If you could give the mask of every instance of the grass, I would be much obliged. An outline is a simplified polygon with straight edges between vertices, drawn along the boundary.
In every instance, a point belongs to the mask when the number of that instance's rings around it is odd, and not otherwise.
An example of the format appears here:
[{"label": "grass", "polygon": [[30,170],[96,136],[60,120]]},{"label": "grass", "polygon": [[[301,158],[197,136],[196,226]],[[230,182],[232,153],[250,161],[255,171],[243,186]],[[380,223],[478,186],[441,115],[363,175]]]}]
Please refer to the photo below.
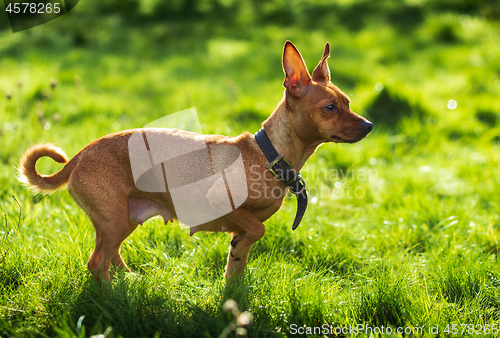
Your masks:
[{"label": "grass", "polygon": [[[459,7],[447,9],[418,1],[373,3],[347,0],[334,5],[309,6],[297,1],[298,10],[278,15],[280,3],[268,3],[253,17],[242,10],[232,21],[220,22],[208,16],[181,21],[138,20],[115,15],[81,18],[77,13],[91,13],[92,5],[82,2],[71,14],[34,29],[14,34],[5,28],[0,34],[0,204],[7,221],[1,225],[2,252],[12,244],[0,266],[0,336],[82,337],[104,333],[109,337],[217,337],[234,318],[222,306],[227,299],[235,299],[241,311],[250,311],[255,319],[247,331],[250,337],[291,335],[292,325],[347,327],[361,324],[374,327],[423,327],[430,337],[429,328],[438,326],[442,336],[453,336],[445,328],[454,324],[492,325],[500,322],[500,271],[498,259],[500,231],[500,129],[498,92],[500,88],[500,27],[488,2],[477,12]],[[352,109],[373,120],[376,128],[366,140],[354,145],[325,145],[319,148],[303,169],[311,201],[301,227],[291,233],[296,201],[288,198],[284,208],[266,222],[266,236],[253,246],[243,281],[227,284],[222,276],[230,240],[226,234],[190,234],[176,225],[165,226],[155,218],[138,228],[122,246],[123,257],[134,273],[114,272],[112,290],[98,286],[85,267],[94,243],[94,232],[88,219],[65,191],[42,197],[30,195],[16,180],[15,168],[23,151],[37,142],[54,142],[72,156],[92,140],[118,130],[140,127],[169,113],[195,106],[205,133],[240,134],[244,129],[254,133],[282,97],[281,47],[288,38],[300,48],[310,70],[318,63],[326,40],[333,46],[329,62],[333,81],[351,97]],[[47,174],[61,168],[49,159],[41,159],[37,169]],[[11,195],[23,205],[20,229],[16,230],[18,207]],[[455,109],[448,108],[451,99],[458,103]]]}]

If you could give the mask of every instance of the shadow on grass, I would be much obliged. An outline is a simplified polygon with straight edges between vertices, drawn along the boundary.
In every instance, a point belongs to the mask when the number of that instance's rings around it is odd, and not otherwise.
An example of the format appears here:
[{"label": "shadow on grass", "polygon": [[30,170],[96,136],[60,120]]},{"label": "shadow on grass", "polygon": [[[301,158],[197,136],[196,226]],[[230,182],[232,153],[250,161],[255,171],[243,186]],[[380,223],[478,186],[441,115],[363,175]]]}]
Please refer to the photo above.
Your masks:
[{"label": "shadow on grass", "polygon": [[397,93],[384,88],[374,99],[370,106],[367,109],[367,114],[374,124],[382,126],[385,129],[391,132],[398,130],[398,125],[401,120],[406,117],[414,117],[423,122],[428,115],[428,112],[420,106],[413,104],[405,98]]},{"label": "shadow on grass", "polygon": [[330,20],[335,20],[336,24],[345,27],[351,31],[358,31],[362,29],[372,20],[380,20],[391,24],[399,30],[403,32],[410,32],[423,22],[425,15],[424,7],[387,1],[374,2],[374,1],[365,0],[353,2],[350,5],[329,3],[328,5],[316,4],[309,4],[301,13],[307,27],[313,28],[317,28]]},{"label": "shadow on grass", "polygon": [[215,317],[189,300],[176,299],[163,285],[152,285],[143,278],[139,277],[135,279],[126,277],[113,279],[113,289],[107,282],[101,285],[90,278],[85,283],[72,305],[67,319],[73,331],[78,334],[77,320],[83,316],[81,323],[86,329],[86,334],[101,334],[111,326],[114,337],[133,337],[154,336],[158,334],[163,337],[216,336],[224,329],[226,322],[221,318]]},{"label": "shadow on grass", "polygon": [[[232,315],[221,310],[226,299],[233,299],[238,303],[239,308],[243,310],[248,308],[250,301],[251,289],[246,278],[236,279],[222,287],[215,286],[215,297],[221,299],[208,306],[199,301],[199,291],[195,286],[183,285],[182,287],[192,287],[193,291],[177,291],[181,286],[166,286],[162,284],[165,280],[119,272],[113,279],[112,286],[108,283],[99,284],[91,277],[86,280],[79,293],[72,302],[66,316],[60,320],[60,325],[53,329],[58,336],[86,336],[102,334],[107,331],[111,337],[218,337],[228,324],[233,320]],[[249,332],[250,336],[265,336],[273,333],[263,327],[250,328]],[[186,294],[192,294],[192,299],[186,299]]]},{"label": "shadow on grass", "polygon": [[443,296],[449,303],[453,303],[460,307],[465,307],[473,304],[478,307],[479,315],[487,321],[490,320],[498,321],[500,318],[500,303],[499,299],[500,293],[500,275],[490,271],[481,271],[477,265],[468,265],[464,262],[460,262],[457,266],[449,264],[445,265],[438,276],[438,284]]}]

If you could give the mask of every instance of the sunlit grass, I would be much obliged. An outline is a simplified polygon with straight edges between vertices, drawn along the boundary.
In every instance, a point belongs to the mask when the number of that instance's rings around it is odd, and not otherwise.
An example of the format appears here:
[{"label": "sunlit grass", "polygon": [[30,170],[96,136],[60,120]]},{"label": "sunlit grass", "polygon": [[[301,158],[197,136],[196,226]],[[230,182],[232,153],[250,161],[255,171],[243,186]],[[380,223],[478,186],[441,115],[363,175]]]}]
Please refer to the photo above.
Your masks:
[{"label": "sunlit grass", "polygon": [[[232,319],[221,306],[230,297],[255,316],[249,336],[286,336],[293,325],[345,327],[362,323],[374,326],[445,326],[449,324],[494,324],[500,320],[500,271],[497,257],[500,246],[500,182],[499,121],[500,59],[498,23],[479,16],[445,12],[428,12],[414,8],[418,22],[381,22],[379,16],[360,13],[358,27],[347,21],[323,28],[252,24],[245,31],[209,24],[214,36],[204,32],[202,20],[188,28],[201,39],[182,33],[177,23],[152,26],[120,26],[119,20],[103,19],[104,33],[87,36],[87,45],[76,45],[61,30],[63,19],[40,27],[50,38],[32,32],[0,34],[0,205],[8,223],[1,222],[2,252],[13,243],[0,267],[0,336],[85,336],[102,333],[112,326],[111,336],[218,336]],[[281,60],[282,44],[290,38],[302,52],[310,71],[318,63],[325,41],[332,44],[330,63],[333,81],[351,97],[352,109],[373,119],[376,127],[370,137],[355,145],[331,144],[321,146],[302,171],[310,190],[310,205],[301,226],[291,232],[296,201],[287,198],[284,208],[266,223],[266,236],[253,246],[244,280],[227,285],[223,277],[229,239],[226,234],[197,234],[192,237],[175,224],[163,225],[160,220],[152,220],[137,229],[122,246],[123,257],[135,273],[113,272],[113,290],[95,284],[85,266],[94,244],[92,224],[65,190],[46,197],[33,197],[15,180],[17,160],[25,149],[37,142],[54,142],[72,156],[95,138],[123,129],[138,128],[169,113],[196,106],[204,133],[236,135],[245,130],[255,132],[283,96]],[[37,169],[46,174],[62,167],[42,158]],[[21,203],[23,215],[19,232],[15,231],[18,209],[12,195]],[[351,1],[343,1],[338,8],[343,14],[356,9]],[[458,102],[454,110],[447,107],[450,100]],[[274,9],[265,7],[266,16]]]}]

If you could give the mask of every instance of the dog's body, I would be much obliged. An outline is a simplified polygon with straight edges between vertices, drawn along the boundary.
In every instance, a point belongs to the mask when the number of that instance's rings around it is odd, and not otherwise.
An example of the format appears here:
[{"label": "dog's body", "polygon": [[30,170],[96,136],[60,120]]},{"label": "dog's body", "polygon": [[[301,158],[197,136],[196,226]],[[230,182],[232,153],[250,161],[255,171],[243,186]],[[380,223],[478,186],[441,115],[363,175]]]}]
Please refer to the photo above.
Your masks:
[{"label": "dog's body", "polygon": [[[276,179],[266,167],[269,163],[256,141],[254,135],[244,133],[237,137],[214,135],[205,136],[175,129],[143,129],[125,131],[105,136],[91,143],[69,161],[61,150],[51,145],[38,145],[28,150],[21,160],[20,170],[21,180],[39,192],[52,192],[67,183],[70,194],[90,218],[96,230],[96,246],[87,266],[98,280],[109,280],[109,264],[129,270],[119,254],[121,244],[138,226],[151,217],[161,215],[166,222],[177,218],[170,193],[152,193],[139,190],[134,181],[129,154],[129,141],[132,135],[137,132],[166,135],[180,141],[187,140],[214,145],[232,145],[238,148],[242,156],[248,188],[248,195],[243,204],[224,216],[191,228],[191,234],[197,231],[227,231],[233,235],[226,270],[226,278],[243,272],[251,246],[264,235],[265,229],[263,222],[280,209],[287,191],[287,184]],[[329,45],[325,45],[325,51],[311,78],[297,49],[287,40],[283,56],[283,66],[286,76],[284,85],[286,89],[284,97],[272,114],[262,125],[270,140],[279,153],[283,155],[297,173],[320,144],[327,142],[358,142],[371,131],[371,123],[350,110],[348,97],[329,81],[329,70],[326,60],[329,55]],[[68,163],[59,172],[48,176],[39,175],[35,167],[36,161],[43,156],[48,156],[60,163]],[[264,191],[274,191],[265,195]]]}]

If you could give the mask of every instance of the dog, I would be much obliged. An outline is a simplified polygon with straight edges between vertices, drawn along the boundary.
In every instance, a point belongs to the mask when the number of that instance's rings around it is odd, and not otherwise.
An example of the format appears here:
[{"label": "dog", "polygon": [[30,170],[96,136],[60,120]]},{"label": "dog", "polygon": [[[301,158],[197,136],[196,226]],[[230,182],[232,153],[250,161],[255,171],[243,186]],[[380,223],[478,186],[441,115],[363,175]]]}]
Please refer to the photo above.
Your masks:
[{"label": "dog", "polygon": [[[270,145],[280,156],[272,164],[255,135],[246,132],[236,137],[216,135],[201,135],[176,129],[138,129],[119,132],[105,136],[92,142],[70,160],[61,149],[49,144],[38,144],[27,150],[20,160],[19,171],[19,180],[38,193],[50,193],[66,185],[71,196],[89,217],[96,230],[96,244],[87,266],[96,279],[110,281],[110,265],[130,271],[120,254],[121,244],[137,227],[151,217],[160,215],[165,220],[165,224],[178,218],[173,202],[171,180],[165,186],[166,191],[150,192],[139,189],[133,171],[129,149],[132,137],[142,135],[146,144],[146,134],[166,138],[174,143],[164,145],[165,150],[174,151],[186,144],[204,144],[208,147],[229,146],[239,151],[243,165],[239,170],[246,182],[244,198],[230,211],[219,217],[191,227],[191,235],[197,231],[214,232],[221,231],[231,233],[231,241],[225,273],[226,280],[242,275],[251,246],[265,235],[264,222],[281,208],[288,188],[297,194],[304,194],[305,186],[298,173],[308,159],[323,142],[354,143],[366,137],[372,129],[372,123],[351,110],[349,97],[330,82],[330,72],[327,62],[331,50],[327,42],[322,56],[311,76],[300,53],[290,41],[286,41],[283,52],[282,65],[285,74],[284,87],[284,96],[270,116],[262,124],[262,132]],[[41,175],[35,168],[36,161],[45,155],[66,166],[52,175]],[[224,186],[220,189],[211,190],[210,204],[217,210],[218,199],[225,190]],[[287,173],[276,174],[273,169],[278,162],[289,170],[290,176],[285,180]],[[184,164],[195,172],[200,165],[195,159]],[[292,190],[294,184],[304,192]],[[262,194],[263,190],[281,193]]]}]

